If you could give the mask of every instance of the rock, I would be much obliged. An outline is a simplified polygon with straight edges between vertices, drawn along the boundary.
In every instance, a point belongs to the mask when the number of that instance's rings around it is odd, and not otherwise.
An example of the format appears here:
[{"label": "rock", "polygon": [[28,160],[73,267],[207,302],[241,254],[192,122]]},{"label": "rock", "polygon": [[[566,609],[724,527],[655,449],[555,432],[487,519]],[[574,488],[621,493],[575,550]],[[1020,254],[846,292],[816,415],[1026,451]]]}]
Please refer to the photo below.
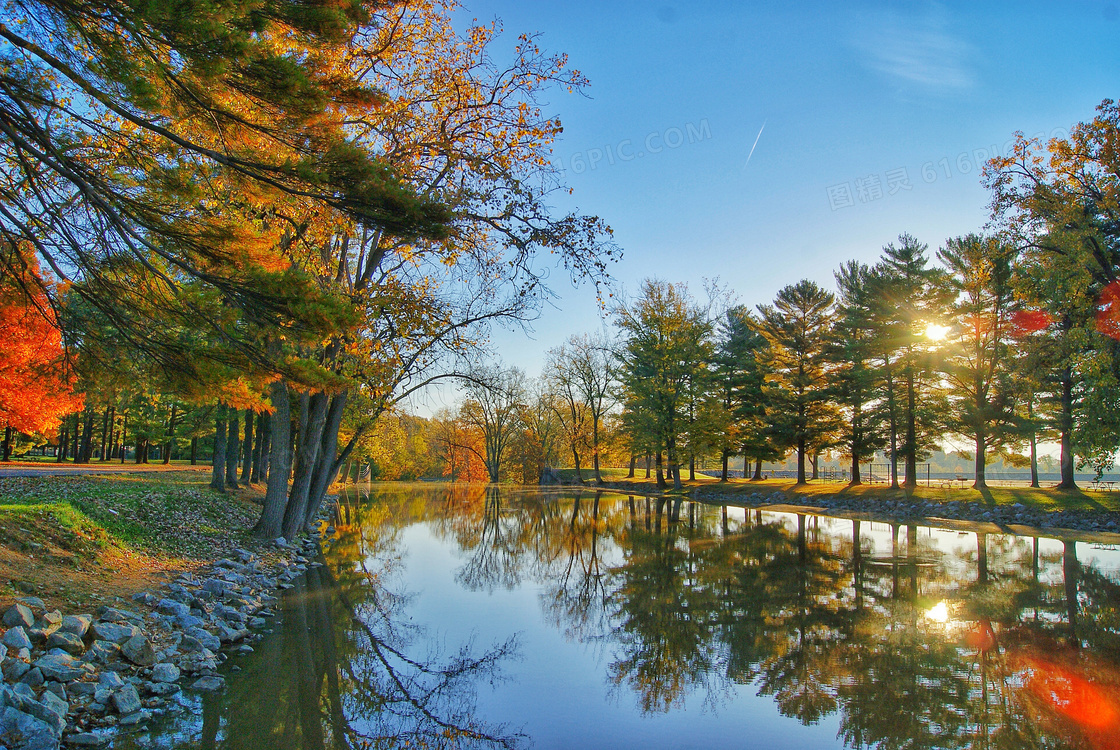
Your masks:
[{"label": "rock", "polygon": [[148,692],[153,695],[160,696],[166,696],[171,695],[181,690],[180,686],[176,683],[172,682],[154,682],[148,685]]},{"label": "rock", "polygon": [[81,639],[85,637],[92,623],[92,618],[90,615],[83,614],[79,615],[68,615],[63,617],[61,622],[60,629],[61,632],[70,633]]},{"label": "rock", "polygon": [[16,627],[29,628],[33,626],[35,622],[35,618],[33,613],[29,607],[21,603],[17,603],[8,609],[4,614],[2,620],[3,624],[7,627],[12,628]]},{"label": "rock", "polygon": [[79,747],[99,747],[109,742],[109,737],[89,732],[74,733],[65,739],[69,745]]},{"label": "rock", "polygon": [[119,722],[121,726],[134,726],[147,721],[152,717],[149,711],[141,709],[127,715],[123,716]]},{"label": "rock", "polygon": [[175,665],[168,663],[158,663],[153,668],[151,678],[153,682],[160,683],[168,683],[177,682],[180,676],[180,671]]},{"label": "rock", "polygon": [[56,750],[59,746],[58,739],[48,724],[35,717],[11,707],[6,707],[0,713],[0,736],[13,738],[20,743],[13,746],[26,750]]},{"label": "rock", "polygon": [[282,548],[287,548],[288,544],[287,540],[283,536],[275,538],[272,543],[277,547]]},{"label": "rock", "polygon": [[206,692],[212,692],[220,690],[225,687],[225,680],[217,675],[203,677],[197,680],[191,685],[191,689]]},{"label": "rock", "polygon": [[68,700],[66,688],[63,683],[52,681],[50,681],[45,684],[45,690],[50,692],[57,696],[63,700]]},{"label": "rock", "polygon": [[90,662],[94,662],[105,664],[119,653],[120,647],[114,642],[103,640],[96,640],[83,655],[83,660]]},{"label": "rock", "polygon": [[119,622],[113,622],[99,621],[92,624],[91,629],[95,639],[99,640],[108,641],[118,645],[123,643],[141,632],[136,626],[129,624],[123,624]]},{"label": "rock", "polygon": [[83,653],[85,647],[81,637],[73,633],[58,630],[51,634],[47,639],[46,644],[47,648],[59,648],[73,656],[77,656]]},{"label": "rock", "polygon": [[17,597],[17,602],[26,606],[34,610],[38,610],[42,611],[45,610],[45,603],[41,598],[32,596]]},{"label": "rock", "polygon": [[124,686],[124,681],[117,672],[107,671],[100,674],[98,682],[99,686],[114,690],[118,689]]},{"label": "rock", "polygon": [[230,585],[227,582],[220,579],[212,578],[205,580],[202,586],[203,590],[219,596],[224,595]]},{"label": "rock", "polygon": [[12,626],[3,636],[2,643],[6,646],[16,650],[25,648],[29,649],[33,646],[24,626]]},{"label": "rock", "polygon": [[40,669],[46,678],[62,682],[67,682],[78,679],[84,674],[83,670],[77,666],[76,660],[67,654],[59,652],[52,652],[40,658],[34,662],[34,666]]},{"label": "rock", "polygon": [[205,621],[198,617],[191,615],[183,615],[175,618],[175,624],[183,630],[197,627],[202,627],[205,623]]},{"label": "rock", "polygon": [[150,666],[155,663],[156,659],[155,653],[150,643],[146,637],[142,635],[136,635],[124,643],[121,647],[121,653],[129,661],[139,666]]},{"label": "rock", "polygon": [[163,614],[174,616],[182,616],[189,615],[191,609],[185,603],[171,599],[167,598],[160,600],[156,606],[157,611]]},{"label": "rock", "polygon": [[184,642],[186,642],[186,637],[188,636],[198,641],[205,648],[215,652],[221,648],[221,640],[216,636],[201,628],[196,627],[187,630],[184,634]]},{"label": "rock", "polygon": [[4,662],[1,671],[5,679],[10,682],[14,682],[18,680],[31,669],[31,665],[25,661],[14,659],[9,659]]},{"label": "rock", "polygon": [[125,684],[114,692],[111,699],[114,707],[120,715],[127,715],[140,710],[142,706],[136,688],[131,684]]},{"label": "rock", "polygon": [[98,609],[98,619],[104,622],[130,622],[137,625],[142,624],[143,618],[139,613],[128,610],[106,606],[103,606]]},{"label": "rock", "polygon": [[56,721],[47,721],[53,726],[57,726],[58,733],[60,735],[66,724],[66,717],[69,710],[69,703],[51,691],[44,690],[40,696],[39,700],[40,704],[44,706],[46,710],[58,717]]},{"label": "rock", "polygon": [[75,681],[68,684],[68,691],[71,696],[92,696],[98,688],[97,683],[82,681]]},{"label": "rock", "polygon": [[35,667],[26,672],[19,680],[20,683],[27,685],[33,688],[38,687],[43,684],[45,680],[42,671],[37,667]]}]

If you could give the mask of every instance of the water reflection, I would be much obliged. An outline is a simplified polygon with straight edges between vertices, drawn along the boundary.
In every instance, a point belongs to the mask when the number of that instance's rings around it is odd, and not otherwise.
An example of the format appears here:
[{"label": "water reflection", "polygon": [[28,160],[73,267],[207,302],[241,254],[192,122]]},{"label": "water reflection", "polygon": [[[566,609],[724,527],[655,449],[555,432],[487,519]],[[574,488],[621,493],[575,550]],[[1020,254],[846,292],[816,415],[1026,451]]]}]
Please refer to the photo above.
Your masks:
[{"label": "water reflection", "polygon": [[338,539],[325,566],[312,568],[283,594],[273,631],[260,641],[253,653],[230,660],[241,669],[227,672],[228,688],[224,693],[180,696],[186,710],[158,723],[150,732],[117,741],[114,747],[285,748],[316,750],[351,748],[516,748],[524,738],[499,725],[488,724],[475,718],[476,686],[500,681],[503,665],[517,658],[516,637],[483,651],[466,642],[452,654],[441,653],[424,629],[401,614],[412,596],[395,580],[400,561],[399,529],[390,524],[381,509],[373,508],[351,534]]},{"label": "water reflection", "polygon": [[[359,747],[513,745],[517,740],[503,720],[543,747],[698,746],[751,746],[744,729],[789,747],[829,745],[815,728],[828,727],[836,746],[890,748],[1120,748],[1120,554],[1085,543],[757,511],[594,491],[519,492],[491,487],[398,485],[345,501],[326,558],[329,567],[310,573],[302,591],[286,598],[281,632],[263,643],[222,698],[201,705],[202,725],[178,730],[204,747]],[[502,644],[480,654],[421,660],[446,639],[450,619],[462,633],[480,632]],[[505,639],[518,632],[531,645],[532,666],[496,689],[481,689],[514,649]],[[568,704],[578,703],[580,729],[564,724]]]}]

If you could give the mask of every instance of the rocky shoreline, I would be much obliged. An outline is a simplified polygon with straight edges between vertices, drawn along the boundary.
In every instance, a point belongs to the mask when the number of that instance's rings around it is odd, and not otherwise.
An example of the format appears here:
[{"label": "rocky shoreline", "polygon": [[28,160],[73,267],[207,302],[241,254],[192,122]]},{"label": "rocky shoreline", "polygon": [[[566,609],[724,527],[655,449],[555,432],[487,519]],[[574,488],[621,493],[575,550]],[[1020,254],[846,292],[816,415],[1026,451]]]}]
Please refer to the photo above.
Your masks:
[{"label": "rocky shoreline", "polygon": [[989,523],[1001,526],[1019,525],[1033,528],[1101,533],[1120,533],[1120,513],[1098,510],[1059,510],[1047,511],[1029,507],[1019,503],[1008,505],[989,505],[974,501],[930,501],[917,498],[885,499],[837,495],[833,496],[789,495],[782,491],[766,493],[727,493],[705,488],[694,491],[692,497],[698,501],[716,504],[731,503],[748,507],[760,507],[787,504],[830,512],[866,514],[900,522],[929,520],[933,518],[976,523]]},{"label": "rocky shoreline", "polygon": [[107,745],[118,732],[144,725],[155,716],[175,708],[174,694],[181,690],[222,691],[226,682],[217,669],[232,654],[251,652],[274,613],[279,593],[315,563],[307,558],[318,553],[318,534],[312,534],[297,545],[278,538],[256,553],[238,548],[232,557],[218,560],[202,573],[183,573],[157,591],[133,595],[134,608],[101,606],[94,615],[47,611],[41,599],[24,596],[2,614],[3,633],[0,643],[0,750],[53,750],[61,746],[94,747]]}]

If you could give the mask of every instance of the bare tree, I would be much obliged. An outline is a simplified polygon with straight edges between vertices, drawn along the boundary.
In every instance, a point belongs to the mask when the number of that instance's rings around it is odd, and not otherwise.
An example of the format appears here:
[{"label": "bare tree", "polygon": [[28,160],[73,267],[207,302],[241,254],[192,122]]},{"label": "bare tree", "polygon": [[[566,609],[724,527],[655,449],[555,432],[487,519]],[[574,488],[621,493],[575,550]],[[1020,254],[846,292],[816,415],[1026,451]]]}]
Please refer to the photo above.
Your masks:
[{"label": "bare tree", "polygon": [[526,379],[524,372],[516,368],[503,369],[499,365],[477,368],[467,381],[466,388],[467,397],[460,409],[460,419],[482,432],[486,454],[479,456],[485,464],[491,482],[498,482],[503,457],[512,440],[522,425],[520,415],[525,401]]}]

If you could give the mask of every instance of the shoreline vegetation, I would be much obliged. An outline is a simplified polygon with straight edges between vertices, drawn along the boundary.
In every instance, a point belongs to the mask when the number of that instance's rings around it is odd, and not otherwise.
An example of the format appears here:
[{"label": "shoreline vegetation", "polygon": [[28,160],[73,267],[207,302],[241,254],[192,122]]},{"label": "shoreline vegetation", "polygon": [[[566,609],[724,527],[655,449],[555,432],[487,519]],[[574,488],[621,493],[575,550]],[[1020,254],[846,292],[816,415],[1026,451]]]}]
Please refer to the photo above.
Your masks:
[{"label": "shoreline vegetation", "polygon": [[[23,596],[37,596],[53,609],[89,608],[126,601],[130,596],[181,574],[197,571],[240,548],[255,550],[263,544],[251,535],[263,491],[256,487],[220,494],[208,490],[209,467],[172,467],[159,471],[125,471],[68,475],[0,477],[0,609]],[[824,481],[798,486],[793,479],[748,480],[736,478],[724,483],[707,476],[682,481],[682,490],[658,490],[654,479],[627,478],[625,469],[603,469],[604,484],[577,484],[572,471],[558,470],[564,490],[607,491],[749,507],[795,507],[833,515],[858,515],[887,521],[942,520],[958,523],[994,524],[1009,533],[1120,533],[1120,492],[1018,487],[992,487],[982,490],[937,487],[893,488],[882,484],[853,486]],[[362,484],[335,485],[332,489],[361,488]]]}]

